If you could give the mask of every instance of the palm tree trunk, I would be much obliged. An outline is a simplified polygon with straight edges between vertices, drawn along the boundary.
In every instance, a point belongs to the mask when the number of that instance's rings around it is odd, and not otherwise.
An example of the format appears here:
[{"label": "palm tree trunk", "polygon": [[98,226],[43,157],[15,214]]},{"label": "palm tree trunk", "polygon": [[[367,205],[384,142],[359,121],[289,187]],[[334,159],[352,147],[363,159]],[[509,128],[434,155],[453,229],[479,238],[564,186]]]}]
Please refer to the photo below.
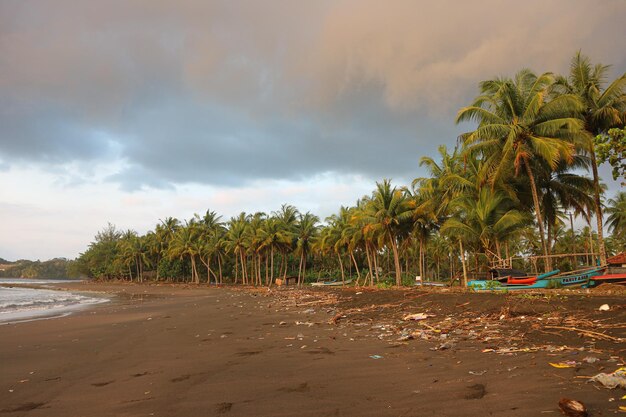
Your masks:
[{"label": "palm tree trunk", "polygon": [[419,241],[419,273],[420,279],[424,280],[423,279],[424,277],[423,270],[423,263],[422,261],[423,245],[421,238]]},{"label": "palm tree trunk", "polygon": [[398,252],[397,245],[391,234],[392,233],[388,233],[389,236],[392,248],[394,260],[396,275],[396,286],[400,287],[402,285],[401,268],[399,260],[399,256]]},{"label": "palm tree trunk", "polygon": [[218,259],[219,277],[219,281],[220,285],[223,281],[222,270],[221,257],[221,256],[218,252],[217,261]]},{"label": "palm tree trunk", "polygon": [[366,255],[368,264],[370,280],[370,286],[373,286],[373,272],[371,259],[370,257],[369,246],[366,242]]},{"label": "palm tree trunk", "polygon": [[271,250],[271,266],[270,279],[268,285],[269,286],[270,286],[274,279],[274,248],[272,245]]},{"label": "palm tree trunk", "polygon": [[240,257],[239,255],[241,265],[242,277],[242,282],[245,286],[247,284],[247,280],[246,267],[244,257],[242,252],[240,252]]},{"label": "palm tree trunk", "polygon": [[351,252],[350,255],[354,264],[356,272],[357,272],[357,283],[359,279],[360,280],[361,277],[360,272],[358,266],[358,265],[354,256],[353,252]]},{"label": "palm tree trunk", "polygon": [[342,287],[345,283],[345,276],[344,272],[343,263],[340,255],[338,251],[337,254],[341,271],[342,283]]},{"label": "palm tree trunk", "polygon": [[259,286],[262,285],[262,257],[260,252],[257,252],[257,261],[258,265],[257,278],[257,282]]},{"label": "palm tree trunk", "polygon": [[238,267],[239,263],[236,258],[237,258],[235,255],[235,270],[236,268],[235,275],[235,282],[233,283],[237,284],[238,282],[238,273],[239,275]]},{"label": "palm tree trunk", "polygon": [[506,256],[508,263],[508,267],[511,268],[512,268],[512,262],[510,258],[509,251],[509,244],[508,240],[506,241],[505,242],[505,250]]},{"label": "palm tree trunk", "polygon": [[376,281],[377,283],[380,282],[379,272],[378,261],[378,256],[377,252],[375,248],[373,248],[372,253],[374,264],[374,268]]},{"label": "palm tree trunk", "polygon": [[529,159],[524,157],[524,163],[526,170],[527,174],[529,178],[534,205],[536,217],[539,229],[540,238],[542,246],[543,247],[545,272],[549,272],[551,270],[549,254],[546,242],[545,236],[544,227],[536,185],[534,176],[530,167]]},{"label": "palm tree trunk", "polygon": [[591,228],[591,224],[589,224],[589,248],[591,255],[591,263],[594,263],[595,256],[594,253],[595,251],[593,247],[593,229]]},{"label": "palm tree trunk", "polygon": [[300,258],[299,266],[298,271],[298,277],[297,284],[300,285],[301,280],[302,268],[304,252],[302,252]]},{"label": "palm tree trunk", "polygon": [[196,283],[198,282],[197,277],[197,273],[195,265],[195,256],[191,255],[190,256],[192,272],[192,280],[195,284]]},{"label": "palm tree trunk", "polygon": [[303,283],[304,285],[304,281],[306,278],[306,252],[303,251],[302,254],[302,281],[300,284],[301,287]]},{"label": "palm tree trunk", "polygon": [[601,265],[606,265],[607,261],[606,251],[604,242],[603,231],[603,217],[600,196],[600,188],[596,157],[594,148],[593,141],[589,149],[590,153],[594,186],[594,202],[597,225],[598,242],[600,259]]},{"label": "palm tree trunk", "polygon": [[467,275],[467,270],[465,262],[465,256],[463,247],[462,240],[459,240],[460,254],[463,271],[463,287],[467,287],[468,278]]}]

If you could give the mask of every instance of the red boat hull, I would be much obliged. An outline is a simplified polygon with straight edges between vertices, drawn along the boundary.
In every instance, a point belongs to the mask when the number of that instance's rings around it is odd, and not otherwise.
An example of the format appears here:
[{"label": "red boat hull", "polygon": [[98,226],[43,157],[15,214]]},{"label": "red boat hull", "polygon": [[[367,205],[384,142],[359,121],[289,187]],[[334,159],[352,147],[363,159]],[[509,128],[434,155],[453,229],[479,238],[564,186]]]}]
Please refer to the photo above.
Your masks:
[{"label": "red boat hull", "polygon": [[516,285],[531,285],[537,282],[537,277],[510,277],[506,279],[507,284]]}]

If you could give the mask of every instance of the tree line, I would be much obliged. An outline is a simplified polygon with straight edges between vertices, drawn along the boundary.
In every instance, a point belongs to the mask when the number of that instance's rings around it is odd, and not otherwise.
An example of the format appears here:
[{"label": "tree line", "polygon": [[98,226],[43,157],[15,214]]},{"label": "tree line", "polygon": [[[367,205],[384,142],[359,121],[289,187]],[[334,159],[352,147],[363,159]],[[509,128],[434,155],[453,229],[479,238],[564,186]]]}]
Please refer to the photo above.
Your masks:
[{"label": "tree line", "polygon": [[[408,186],[394,186],[389,179],[377,183],[372,193],[324,220],[286,204],[273,213],[244,213],[226,220],[211,210],[183,222],[167,217],[142,237],[133,231],[118,231],[112,224],[103,230],[75,262],[76,270],[93,278],[142,280],[147,279],[221,283],[226,281],[251,285],[270,285],[277,277],[297,276],[298,283],[319,278],[356,279],[361,284],[392,282],[397,286],[417,275],[427,278],[462,278],[496,264],[546,271],[556,268],[575,269],[585,264],[606,263],[607,255],[626,249],[626,193],[622,192],[604,202],[605,192],[597,167],[604,161],[612,165],[614,178],[626,178],[623,162],[626,113],[626,74],[606,83],[608,66],[594,65],[580,52],[572,58],[570,73],[564,76],[551,73],[537,74],[525,68],[511,77],[502,77],[480,82],[478,96],[457,114],[456,123],[470,123],[473,129],[461,135],[455,148],[440,147],[438,158],[424,157],[419,162],[430,175],[416,179]],[[582,218],[589,226],[574,231],[573,217]],[[604,236],[606,214],[610,236]],[[553,253],[570,253],[569,257],[554,257]]]}]

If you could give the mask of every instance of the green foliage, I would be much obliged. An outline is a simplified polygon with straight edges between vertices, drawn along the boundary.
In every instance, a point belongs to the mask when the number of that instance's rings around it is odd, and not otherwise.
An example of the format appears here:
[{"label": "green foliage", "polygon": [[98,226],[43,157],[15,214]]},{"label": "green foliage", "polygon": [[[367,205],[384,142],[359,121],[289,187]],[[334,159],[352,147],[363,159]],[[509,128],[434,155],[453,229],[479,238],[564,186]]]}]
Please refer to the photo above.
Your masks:
[{"label": "green foliage", "polygon": [[597,135],[594,140],[596,155],[599,163],[603,163],[608,162],[612,167],[612,175],[614,180],[621,178],[626,181],[626,128],[621,129],[617,128],[614,128],[609,130],[606,134]]},{"label": "green foliage", "polygon": [[376,283],[376,287],[379,289],[388,289],[393,287],[394,286],[394,282],[392,281],[384,281]]},{"label": "green foliage", "polygon": [[[120,232],[109,224],[70,267],[74,272],[104,279],[122,278],[142,281],[143,277],[200,283],[228,281],[250,285],[271,285],[276,277],[299,276],[301,282],[356,279],[373,286],[412,285],[416,274],[427,280],[458,280],[464,267],[471,273],[481,274],[489,264],[514,256],[513,266],[524,269],[548,267],[518,258],[555,252],[596,252],[603,239],[588,228],[568,232],[564,226],[568,210],[589,223],[594,207],[599,214],[601,188],[597,176],[592,179],[580,174],[584,170],[595,172],[594,158],[618,165],[618,171],[624,175],[624,130],[609,130],[624,125],[626,74],[604,87],[606,66],[594,65],[580,53],[574,57],[568,78],[546,73],[538,75],[525,68],[513,76],[481,81],[479,95],[458,113],[457,121],[474,123],[452,152],[440,146],[438,159],[423,157],[420,162],[430,176],[415,179],[409,187],[394,186],[388,179],[376,183],[374,189],[351,206],[343,206],[321,226],[319,218],[285,203],[273,213],[241,213],[224,223],[218,214],[209,210],[186,221],[166,217],[143,237],[133,231]],[[606,242],[611,253],[626,246],[626,194],[608,201],[608,226],[613,235]],[[575,268],[594,260],[578,256],[554,261],[560,269]],[[591,138],[601,132],[609,132],[597,138],[594,154]],[[489,289],[499,289],[498,282],[489,282]]]},{"label": "green foliage", "polygon": [[190,268],[187,262],[185,262],[179,259],[162,258],[159,262],[157,267],[158,269],[158,275],[161,279],[165,279],[176,280],[183,277],[190,275]]},{"label": "green foliage", "polygon": [[38,261],[20,260],[14,263],[2,262],[5,267],[0,272],[0,277],[21,278],[47,278],[52,279],[75,278],[79,276],[78,272],[72,268],[73,262],[63,258],[56,258],[48,261]]}]

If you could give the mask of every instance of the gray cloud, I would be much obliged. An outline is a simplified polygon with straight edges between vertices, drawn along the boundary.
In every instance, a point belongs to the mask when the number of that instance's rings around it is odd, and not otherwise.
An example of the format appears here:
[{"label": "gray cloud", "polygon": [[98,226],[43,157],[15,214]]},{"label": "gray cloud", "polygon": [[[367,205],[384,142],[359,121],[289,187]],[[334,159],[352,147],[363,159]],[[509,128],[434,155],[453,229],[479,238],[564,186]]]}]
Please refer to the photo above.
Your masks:
[{"label": "gray cloud", "polygon": [[570,57],[579,47],[595,61],[614,64],[613,74],[626,72],[626,55],[614,52],[626,49],[626,4],[619,1],[531,1],[512,12],[514,3],[487,0],[477,3],[396,1],[391,5],[373,1],[270,2],[192,1],[172,3],[164,0],[89,2],[58,0],[33,3],[0,0],[0,157],[5,165],[24,161],[52,165],[72,162],[124,160],[124,170],[108,178],[126,188],[167,187],[190,182],[238,186],[258,178],[303,178],[324,172],[357,173],[373,178],[410,178],[417,171],[419,156],[433,153],[439,143],[453,144],[461,128],[453,125],[454,112],[475,94],[478,81],[495,75],[510,74],[526,65],[538,71],[566,71]]}]

